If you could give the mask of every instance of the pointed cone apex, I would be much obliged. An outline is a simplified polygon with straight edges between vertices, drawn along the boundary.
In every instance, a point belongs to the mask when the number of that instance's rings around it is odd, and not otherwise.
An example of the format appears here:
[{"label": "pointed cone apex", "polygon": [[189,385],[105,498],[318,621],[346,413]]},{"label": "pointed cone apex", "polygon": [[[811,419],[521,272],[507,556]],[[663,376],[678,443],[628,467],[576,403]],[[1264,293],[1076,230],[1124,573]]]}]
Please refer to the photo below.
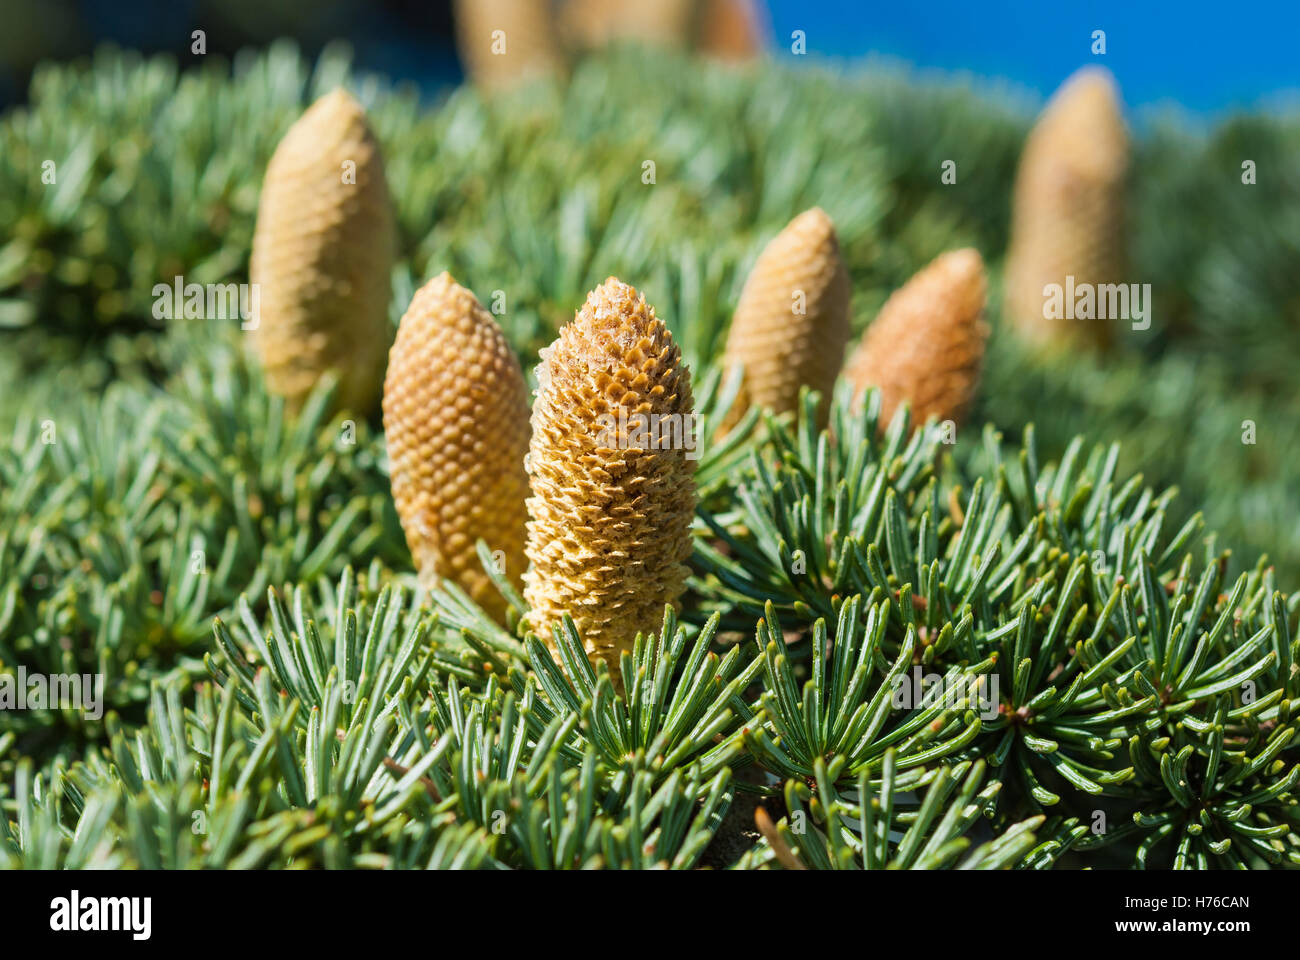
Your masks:
[{"label": "pointed cone apex", "polygon": [[529,436],[528,390],[518,361],[498,324],[472,293],[443,273],[417,291],[401,322],[392,350],[384,387],[383,412],[394,500],[421,581],[433,586],[441,577],[453,581],[492,616],[502,621],[506,604],[486,575],[476,551],[476,541],[483,538],[500,570],[518,587],[524,568],[524,543],[528,484],[524,466]]},{"label": "pointed cone apex", "polygon": [[270,391],[285,396],[291,408],[297,408],[327,369],[339,374],[338,403],[346,409],[365,416],[378,402],[389,332],[387,311],[395,241],[393,215],[379,148],[359,104],[347,93],[338,89],[315,102],[285,134],[268,164],[259,204],[249,276],[259,296],[260,314],[252,335]]},{"label": "pointed cone apex", "polygon": [[695,443],[690,375],[669,332],[636,290],[612,277],[590,294],[575,319],[541,355],[528,468],[532,493],[529,508],[525,593],[532,631],[551,644],[551,626],[571,614],[590,654],[604,659],[617,686],[621,651],[631,650],[636,633],[658,630],[666,603],[676,604],[685,587],[695,504],[694,465],[686,456]]},{"label": "pointed cone apex", "polygon": [[841,367],[850,332],[849,321],[850,282],[841,257],[833,223],[823,210],[815,207],[797,216],[763,249],[745,283],[727,339],[724,362],[729,367],[742,363],[745,374],[741,392],[723,427],[733,425],[750,405],[769,408],[779,414],[796,411],[800,387],[805,384],[822,393],[821,418],[824,423],[829,398]]},{"label": "pointed cone apex", "polygon": [[562,65],[562,52],[556,36],[551,4],[546,0],[455,0],[455,17],[458,48],[467,72],[476,84],[486,89],[504,89],[530,77],[553,72]]},{"label": "pointed cone apex", "polygon": [[1012,224],[1005,279],[1006,315],[1022,338],[1032,343],[1064,349],[1077,343],[1104,350],[1109,347],[1113,324],[1125,318],[1098,318],[1092,308],[1081,317],[1069,303],[1052,304],[1043,288],[1059,284],[1063,298],[1082,285],[1126,283],[1124,186],[1129,150],[1117,89],[1109,71],[1091,66],[1075,73],[1054,96],[1025,143],[1014,191]]},{"label": "pointed cone apex", "polygon": [[925,422],[929,417],[960,423],[974,397],[978,383],[988,331],[981,319],[986,299],[987,283],[982,259],[976,250],[968,248],[942,254],[908,281],[888,299],[851,358],[845,372],[859,394],[869,386],[880,387],[882,398],[882,428],[888,424],[900,403],[909,402],[914,426]]}]

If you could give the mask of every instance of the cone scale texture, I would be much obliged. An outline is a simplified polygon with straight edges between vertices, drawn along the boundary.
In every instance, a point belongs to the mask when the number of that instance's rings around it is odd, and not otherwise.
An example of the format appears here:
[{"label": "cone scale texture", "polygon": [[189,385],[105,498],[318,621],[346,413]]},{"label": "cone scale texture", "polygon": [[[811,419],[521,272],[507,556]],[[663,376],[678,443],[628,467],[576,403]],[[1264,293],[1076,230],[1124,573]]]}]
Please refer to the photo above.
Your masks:
[{"label": "cone scale texture", "polygon": [[269,162],[260,198],[249,275],[259,289],[261,311],[253,337],[270,391],[285,396],[291,408],[299,407],[323,373],[331,369],[339,374],[338,404],[364,416],[377,406],[388,341],[388,306],[395,241],[393,214],[379,148],[359,104],[343,90],[335,90],[312,105],[284,136]]},{"label": "cone scale texture", "polygon": [[882,398],[881,428],[888,424],[901,402],[910,403],[914,425],[924,423],[929,417],[961,423],[977,391],[988,331],[981,319],[986,300],[987,285],[983,262],[978,252],[969,248],[942,254],[890,296],[852,355],[845,372],[859,394],[869,386],[880,387]]},{"label": "cone scale texture", "polygon": [[503,620],[506,604],[486,575],[476,551],[476,540],[482,537],[500,564],[499,569],[518,586],[524,569],[525,504],[529,489],[524,467],[529,435],[528,391],[517,358],[496,321],[471,293],[443,273],[419,289],[402,319],[391,353],[384,389],[383,412],[394,499],[421,581],[432,586],[444,577],[454,582],[491,615]]},{"label": "cone scale texture", "polygon": [[1103,350],[1111,345],[1112,319],[1044,318],[1046,284],[1066,285],[1070,275],[1076,284],[1125,283],[1124,184],[1129,150],[1116,87],[1108,71],[1093,67],[1077,71],[1057,93],[1026,140],[1014,189],[1012,226],[1005,281],[1006,314],[1021,337],[1032,344],[1062,347],[1079,344]]},{"label": "cone scale texture", "polygon": [[677,424],[689,431],[693,404],[690,375],[667,328],[636,290],[612,277],[591,293],[575,318],[541,354],[528,469],[532,494],[529,504],[525,598],[530,611],[530,626],[545,642],[552,642],[551,627],[567,612],[573,617],[589,653],[606,661],[618,686],[620,653],[632,647],[636,633],[658,629],[666,603],[676,603],[684,591],[695,503],[694,468],[681,444],[663,443],[670,430],[636,431],[637,424]]},{"label": "cone scale texture", "polygon": [[750,405],[768,408],[779,414],[797,411],[799,388],[805,384],[822,393],[821,416],[823,423],[832,389],[841,368],[850,332],[849,306],[850,284],[831,219],[818,207],[798,215],[764,248],[746,280],[727,339],[724,358],[725,366],[744,365],[742,390],[722,427],[733,425]]}]

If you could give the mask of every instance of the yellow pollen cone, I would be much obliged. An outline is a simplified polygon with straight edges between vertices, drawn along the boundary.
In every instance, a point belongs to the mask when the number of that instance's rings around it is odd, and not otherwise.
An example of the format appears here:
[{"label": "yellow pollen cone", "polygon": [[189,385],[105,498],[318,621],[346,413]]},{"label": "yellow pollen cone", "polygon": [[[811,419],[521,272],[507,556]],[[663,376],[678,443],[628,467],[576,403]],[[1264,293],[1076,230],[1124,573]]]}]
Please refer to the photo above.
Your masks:
[{"label": "yellow pollen cone", "polygon": [[881,429],[887,426],[900,403],[910,403],[913,425],[920,425],[931,417],[960,424],[974,398],[977,389],[988,331],[981,318],[986,302],[987,283],[982,259],[976,249],[966,248],[942,254],[891,295],[855,350],[844,372],[859,393],[871,386],[880,388],[882,396]]},{"label": "yellow pollen cone", "polygon": [[1005,313],[1013,328],[1028,343],[1060,349],[1079,345],[1104,350],[1109,347],[1115,325],[1127,318],[1103,317],[1096,307],[1075,311],[1073,302],[1052,304],[1044,289],[1050,285],[1079,290],[1085,285],[1121,284],[1131,280],[1126,275],[1124,187],[1129,151],[1116,85],[1108,71],[1091,66],[1075,73],[1054,96],[1025,143],[1014,189],[1012,223],[1005,278]]},{"label": "yellow pollen cone", "polygon": [[384,389],[383,408],[393,496],[421,580],[431,586],[444,577],[458,584],[473,600],[500,621],[506,605],[484,571],[476,550],[476,541],[483,538],[500,570],[518,587],[523,577],[527,482],[524,466],[529,436],[528,391],[518,360],[497,323],[470,291],[460,286],[445,272],[418,289],[401,322],[391,353]]},{"label": "yellow pollen cone", "polygon": [[284,136],[269,162],[260,198],[249,275],[259,294],[260,314],[252,336],[270,391],[285,396],[291,409],[299,406],[323,374],[330,369],[340,375],[338,402],[346,409],[365,416],[377,406],[388,344],[388,307],[395,242],[394,219],[379,149],[359,104],[348,93],[338,89],[313,104]]},{"label": "yellow pollen cone", "polygon": [[727,339],[723,363],[728,367],[743,364],[744,378],[741,391],[722,428],[732,426],[750,405],[769,408],[779,414],[796,411],[800,386],[807,385],[822,393],[821,418],[823,425],[831,393],[842,365],[850,330],[850,284],[831,219],[818,207],[798,215],[764,248],[746,280]]},{"label": "yellow pollen cone", "polygon": [[590,655],[605,660],[618,686],[620,653],[631,648],[638,631],[651,632],[660,627],[665,604],[677,602],[685,587],[696,498],[692,464],[683,440],[693,428],[690,374],[666,326],[634,288],[612,277],[592,292],[575,318],[541,354],[528,469],[531,484],[524,597],[530,610],[530,627],[546,642],[552,642],[551,628],[566,612],[573,617]]}]

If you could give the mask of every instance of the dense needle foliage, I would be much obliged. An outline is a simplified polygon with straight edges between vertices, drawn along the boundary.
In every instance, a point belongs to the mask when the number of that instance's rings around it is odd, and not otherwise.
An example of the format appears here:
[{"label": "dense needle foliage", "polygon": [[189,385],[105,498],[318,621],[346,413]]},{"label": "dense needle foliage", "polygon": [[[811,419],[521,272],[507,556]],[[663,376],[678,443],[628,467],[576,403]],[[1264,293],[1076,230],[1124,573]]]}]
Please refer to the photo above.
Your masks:
[{"label": "dense needle foliage", "polygon": [[[1030,357],[997,324],[974,425],[949,446],[935,427],[877,426],[878,399],[837,396],[829,431],[752,416],[722,443],[704,434],[692,589],[624,662],[624,698],[565,623],[554,654],[536,638],[495,625],[455,590],[419,595],[392,502],[378,425],[330,414],[328,382],[295,417],[265,391],[236,320],[155,320],[155,283],[244,280],[261,173],[278,138],[313,96],[346,79],[367,107],[383,145],[402,235],[393,320],[419,281],[445,268],[482,297],[504,291],[503,325],[526,368],[605,276],[634,280],[670,325],[695,373],[697,403],[718,420],[734,392],[715,362],[747,268],[765,241],[799,211],[818,204],[834,218],[854,285],[854,328],[863,328],[890,291],[941,250],[973,244],[999,273],[1015,161],[1033,109],[1005,92],[921,85],[896,72],[724,68],[626,52],[584,62],[564,86],[535,85],[492,102],[464,89],[436,106],[349,72],[338,52],[310,68],[288,47],[195,71],[107,52],[90,67],[48,67],[35,77],[30,106],[0,120],[0,673],[101,673],[105,716],[68,709],[0,712],[0,866],[757,867],[1261,866],[1299,864],[1297,610],[1300,402],[1291,368],[1300,346],[1300,182],[1283,161],[1300,150],[1296,116],[1236,118],[1203,135],[1162,120],[1140,129],[1134,184],[1135,279],[1155,288],[1152,330],[1124,333],[1112,358]],[[914,671],[942,679],[954,697],[900,704],[897,692]],[[1241,159],[1258,162],[1259,185],[1240,184]],[[945,159],[957,161],[958,184],[939,183]],[[1258,443],[1241,443],[1244,419],[1256,422]],[[57,184],[41,183],[43,161],[55,161]]]}]

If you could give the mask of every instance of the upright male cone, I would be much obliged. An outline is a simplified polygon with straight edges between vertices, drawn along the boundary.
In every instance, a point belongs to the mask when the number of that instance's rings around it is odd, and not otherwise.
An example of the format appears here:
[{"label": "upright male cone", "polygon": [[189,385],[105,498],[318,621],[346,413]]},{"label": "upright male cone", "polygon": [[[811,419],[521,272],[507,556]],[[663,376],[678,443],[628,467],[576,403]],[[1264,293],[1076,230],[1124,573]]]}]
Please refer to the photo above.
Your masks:
[{"label": "upright male cone", "polygon": [[640,44],[683,48],[689,46],[697,15],[695,0],[565,0],[560,16],[563,30],[572,44],[582,47],[598,47],[614,41],[632,41]]},{"label": "upright male cone", "polygon": [[1129,149],[1116,86],[1108,70],[1088,66],[1075,73],[1054,96],[1026,141],[1014,189],[1012,224],[1005,279],[1006,314],[1021,337],[1034,344],[1061,348],[1082,345],[1104,350],[1110,346],[1114,318],[1071,316],[1073,309],[1048,309],[1045,285],[1058,284],[1063,291],[1072,276],[1074,286],[1126,283],[1124,188]]},{"label": "upright male cone", "polygon": [[850,333],[849,305],[850,285],[832,221],[821,208],[809,209],[792,220],[762,251],[743,287],[725,347],[724,363],[728,368],[743,364],[744,377],[740,394],[721,426],[725,429],[733,425],[751,405],[768,408],[779,414],[797,410],[800,386],[807,385],[821,393],[820,419],[823,426],[830,396],[841,367]]},{"label": "upright male cone", "polygon": [[249,279],[260,289],[260,317],[253,335],[270,391],[283,395],[295,409],[328,369],[340,376],[338,401],[344,408],[365,416],[377,406],[388,343],[388,307],[395,240],[393,214],[379,149],[360,105],[341,88],[317,100],[287,132],[271,158],[263,184],[253,242]]},{"label": "upright male cone", "polygon": [[751,59],[761,53],[766,43],[765,26],[756,0],[565,0],[560,11],[561,31],[571,45],[582,48],[598,47],[614,41],[625,41],[664,47],[693,48],[720,59],[737,60]]},{"label": "upright male cone", "polygon": [[476,550],[476,541],[483,538],[503,573],[518,586],[524,569],[524,545],[528,481],[524,469],[529,433],[528,391],[517,359],[496,321],[474,296],[444,272],[418,290],[404,316],[391,351],[382,402],[393,496],[421,581],[432,586],[442,577],[452,581],[495,618],[503,620],[506,605],[484,571]]},{"label": "upright male cone", "polygon": [[976,249],[966,248],[941,254],[890,296],[851,357],[845,372],[859,394],[871,385],[880,388],[882,396],[882,427],[889,423],[900,403],[909,402],[915,424],[924,423],[929,417],[961,423],[975,395],[989,331],[981,319],[986,300],[987,283],[982,259]]},{"label": "upright male cone", "polygon": [[619,654],[632,647],[637,632],[658,629],[666,603],[676,603],[684,590],[696,497],[692,466],[681,441],[694,426],[690,375],[667,328],[636,290],[613,277],[589,294],[584,306],[551,346],[542,350],[528,467],[532,493],[529,507],[525,593],[532,630],[551,643],[551,628],[567,611],[573,618],[590,654],[603,658],[620,690]]},{"label": "upright male cone", "polygon": [[760,11],[760,4],[754,0],[706,0],[700,31],[700,50],[719,59],[739,61],[752,59],[761,54],[767,42],[766,24]]},{"label": "upright male cone", "polygon": [[552,72],[562,65],[563,55],[555,30],[555,13],[549,0],[455,0],[455,16],[458,48],[468,73],[476,84],[486,89],[503,89],[530,77]]}]

